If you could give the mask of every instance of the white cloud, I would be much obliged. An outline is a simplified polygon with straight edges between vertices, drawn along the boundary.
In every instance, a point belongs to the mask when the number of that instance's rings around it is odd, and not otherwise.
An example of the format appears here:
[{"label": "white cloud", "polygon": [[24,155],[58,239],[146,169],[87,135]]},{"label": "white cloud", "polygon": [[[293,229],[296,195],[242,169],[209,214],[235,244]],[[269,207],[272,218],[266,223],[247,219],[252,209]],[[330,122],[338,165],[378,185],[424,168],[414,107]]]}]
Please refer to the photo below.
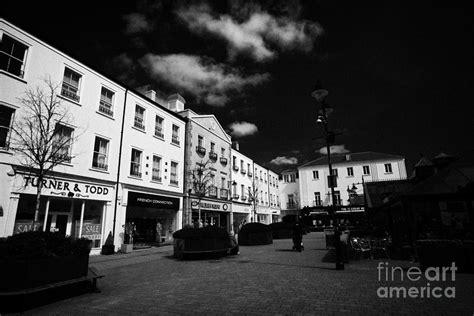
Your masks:
[{"label": "white cloud", "polygon": [[256,61],[262,61],[274,58],[277,54],[273,47],[276,46],[283,50],[297,49],[303,51],[308,51],[312,50],[316,37],[320,35],[323,31],[320,25],[316,22],[286,17],[275,17],[266,12],[261,11],[257,11],[251,14],[246,20],[241,23],[229,15],[221,15],[216,17],[208,6],[202,5],[182,8],[177,11],[177,15],[184,21],[191,31],[198,32],[208,32],[226,40],[228,43],[228,52],[231,58],[240,52],[248,52]]},{"label": "white cloud", "polygon": [[125,33],[129,35],[132,35],[144,32],[147,32],[152,30],[152,25],[143,14],[137,13],[131,13],[123,16],[124,21],[125,20],[126,24]]},{"label": "white cloud", "polygon": [[298,159],[295,157],[282,156],[278,156],[269,162],[275,165],[295,165],[298,163]]},{"label": "white cloud", "polygon": [[252,123],[246,122],[234,122],[229,125],[229,127],[231,130],[231,135],[236,137],[240,137],[252,135],[259,131],[256,125]]},{"label": "white cloud", "polygon": [[[344,144],[342,145],[334,145],[330,146],[330,150],[331,154],[338,154],[347,153],[351,151],[347,149],[346,149]],[[324,155],[327,155],[327,147],[322,147],[318,152]]]},{"label": "white cloud", "polygon": [[149,53],[140,59],[140,64],[154,77],[158,79],[165,80],[170,84],[183,89],[210,105],[217,106],[223,106],[229,99],[226,94],[236,92],[238,93],[248,86],[256,86],[268,80],[269,76],[267,73],[244,76],[237,69],[229,67],[223,64],[219,64],[199,56],[182,54],[160,55],[156,55]]}]

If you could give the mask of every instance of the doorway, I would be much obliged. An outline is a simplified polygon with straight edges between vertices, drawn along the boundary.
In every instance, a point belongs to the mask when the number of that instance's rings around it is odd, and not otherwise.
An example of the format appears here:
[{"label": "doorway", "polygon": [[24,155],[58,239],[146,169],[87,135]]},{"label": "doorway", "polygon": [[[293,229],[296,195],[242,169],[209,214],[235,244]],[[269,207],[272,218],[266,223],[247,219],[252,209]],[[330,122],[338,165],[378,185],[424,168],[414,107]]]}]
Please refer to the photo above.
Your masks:
[{"label": "doorway", "polygon": [[70,235],[71,233],[71,229],[72,217],[70,213],[64,212],[52,212],[48,214],[48,217],[46,225],[46,231],[55,232],[56,232],[64,236]]}]

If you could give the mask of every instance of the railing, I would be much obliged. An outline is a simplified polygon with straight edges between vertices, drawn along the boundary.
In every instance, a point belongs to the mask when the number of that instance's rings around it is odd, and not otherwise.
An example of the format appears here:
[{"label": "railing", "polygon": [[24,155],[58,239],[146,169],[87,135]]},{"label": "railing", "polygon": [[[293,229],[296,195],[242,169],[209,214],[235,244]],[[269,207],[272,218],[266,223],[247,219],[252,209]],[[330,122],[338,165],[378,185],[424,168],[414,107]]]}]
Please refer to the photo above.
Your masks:
[{"label": "railing", "polygon": [[212,197],[217,197],[217,187],[215,186],[210,186],[209,189],[209,196]]},{"label": "railing", "polygon": [[114,113],[113,112],[111,109],[112,107],[112,105],[106,102],[101,100],[99,106],[99,112],[100,112],[109,116],[113,116]]},{"label": "railing", "polygon": [[241,174],[245,175],[246,174],[246,170],[242,168],[241,169]]},{"label": "railing", "polygon": [[232,197],[233,200],[238,200],[239,199],[239,195],[237,194],[233,194]]},{"label": "railing", "polygon": [[205,155],[206,151],[206,149],[204,147],[200,146],[196,146],[196,152],[201,155]]},{"label": "railing", "polygon": [[220,157],[220,163],[224,165],[227,165],[228,161],[227,158],[223,157]]},{"label": "railing", "polygon": [[95,168],[103,170],[107,170],[108,169],[108,165],[104,162],[108,159],[106,159],[106,155],[99,152],[94,152],[93,156],[93,160],[92,167]]},{"label": "railing", "polygon": [[140,171],[140,165],[138,163],[132,162],[131,164],[130,175],[138,177],[142,177],[142,173]]},{"label": "railing", "polygon": [[296,208],[296,203],[294,202],[287,202],[287,209],[292,209]]},{"label": "railing", "polygon": [[155,136],[160,138],[164,138],[164,135],[162,131],[162,128],[158,126],[156,126],[155,129]]},{"label": "railing", "polygon": [[240,197],[242,201],[246,201],[247,200],[247,196],[243,195]]},{"label": "railing", "polygon": [[179,183],[178,180],[172,179],[170,179],[170,184],[172,185],[176,185],[176,187]]},{"label": "railing", "polygon": [[237,165],[233,165],[233,170],[235,171],[239,171],[239,167]]},{"label": "railing", "polygon": [[162,180],[162,178],[160,174],[161,172],[161,170],[156,168],[152,168],[152,180],[155,181],[161,182]]},{"label": "railing", "polygon": [[322,200],[314,200],[313,202],[313,206],[322,206]]},{"label": "railing", "polygon": [[78,89],[64,82],[63,82],[61,91],[61,95],[72,100],[76,102],[80,102],[80,98],[77,94]]},{"label": "railing", "polygon": [[248,170],[247,175],[250,177],[254,176],[253,175],[253,173],[249,171]]},{"label": "railing", "polygon": [[143,124],[143,118],[135,116],[134,121],[134,127],[139,128],[137,129],[145,130],[145,126]]},{"label": "railing", "polygon": [[228,199],[228,189],[222,188],[220,190],[220,198],[224,199]]},{"label": "railing", "polygon": [[209,158],[214,161],[216,161],[218,157],[217,153],[211,151],[210,153],[209,151]]},{"label": "railing", "polygon": [[180,143],[178,135],[172,135],[172,143],[177,144],[175,145],[180,145]]}]

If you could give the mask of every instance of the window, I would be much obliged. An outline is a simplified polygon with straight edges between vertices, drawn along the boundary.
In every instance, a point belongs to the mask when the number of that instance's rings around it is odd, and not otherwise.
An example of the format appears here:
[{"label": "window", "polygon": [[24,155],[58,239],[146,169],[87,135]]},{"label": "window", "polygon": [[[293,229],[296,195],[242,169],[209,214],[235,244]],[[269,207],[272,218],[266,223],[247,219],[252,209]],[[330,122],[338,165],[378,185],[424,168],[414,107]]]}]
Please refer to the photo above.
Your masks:
[{"label": "window", "polygon": [[64,73],[64,74],[61,91],[61,95],[76,102],[80,101],[79,93],[79,89],[80,81],[82,76],[76,72],[66,67]]},{"label": "window", "polygon": [[3,34],[0,44],[0,69],[4,70],[12,74],[22,78],[24,77],[24,65],[27,51],[28,47],[20,42],[5,34]]},{"label": "window", "polygon": [[178,145],[180,144],[179,135],[179,126],[178,126],[174,124],[172,126],[172,143]]},{"label": "window", "polygon": [[71,162],[71,151],[72,139],[73,129],[69,127],[63,126],[65,125],[56,124],[55,129],[55,139],[52,148],[52,155],[61,161],[67,162]]},{"label": "window", "polygon": [[221,188],[225,189],[226,187],[226,178],[225,177],[221,177]]},{"label": "window", "polygon": [[241,188],[241,196],[243,200],[245,197],[245,187],[242,183]]},{"label": "window", "polygon": [[95,168],[103,170],[108,170],[107,160],[108,154],[109,141],[103,138],[96,136],[95,139],[93,158],[92,167]]},{"label": "window", "polygon": [[221,157],[225,157],[225,148],[221,148]]},{"label": "window", "polygon": [[236,158],[234,155],[232,158],[233,166],[236,166]]},{"label": "window", "polygon": [[198,135],[198,146],[200,147],[204,147],[203,144],[204,139],[203,138],[202,136]]},{"label": "window", "polygon": [[294,195],[293,194],[289,194],[288,197],[288,203],[287,208],[294,208],[296,205],[294,198]]},{"label": "window", "polygon": [[10,130],[12,122],[12,119],[15,111],[11,108],[0,105],[0,149],[2,148],[7,149],[9,144]]},{"label": "window", "polygon": [[162,181],[161,172],[161,160],[163,160],[159,157],[154,155],[153,157],[152,176],[152,180],[155,181],[161,182]]},{"label": "window", "polygon": [[392,173],[392,165],[389,163],[388,163],[384,165],[385,167],[385,173]]},{"label": "window", "polygon": [[370,175],[370,169],[368,165],[364,166],[363,167],[363,174],[366,175]]},{"label": "window", "polygon": [[284,182],[289,182],[289,176],[290,175],[286,174],[284,176]]},{"label": "window", "polygon": [[354,175],[353,171],[353,167],[347,167],[347,176],[349,177],[353,177]]},{"label": "window", "polygon": [[160,138],[164,138],[163,129],[163,123],[164,119],[157,115],[155,117],[155,136]]},{"label": "window", "polygon": [[138,177],[142,177],[141,168],[142,151],[136,149],[132,149],[131,156],[130,175]]},{"label": "window", "polygon": [[313,179],[319,179],[319,171],[318,170],[314,170],[313,173]]},{"label": "window", "polygon": [[247,169],[248,173],[251,173],[250,163],[247,164]]},{"label": "window", "polygon": [[334,205],[342,205],[341,202],[341,200],[340,191],[334,191],[334,196],[335,200],[334,201]]},{"label": "window", "polygon": [[295,182],[296,180],[296,175],[294,174],[290,174],[290,182]]},{"label": "window", "polygon": [[138,105],[136,105],[135,110],[134,127],[135,127],[141,130],[145,130],[144,119],[145,121],[145,109],[141,107]]},{"label": "window", "polygon": [[337,178],[338,176],[338,169],[332,169],[332,175],[336,176]]},{"label": "window", "polygon": [[320,192],[314,192],[314,206],[321,206],[322,202],[321,200],[321,196]]},{"label": "window", "polygon": [[106,88],[102,87],[99,108],[99,112],[103,113],[110,116],[113,116],[113,103],[114,93]]},{"label": "window", "polygon": [[242,171],[245,171],[244,166],[244,162],[242,159],[240,162],[240,167]]},{"label": "window", "polygon": [[264,178],[266,184],[267,182],[267,175],[268,174],[264,173]]},{"label": "window", "polygon": [[210,143],[210,152],[213,153],[215,152],[215,143],[211,142]]},{"label": "window", "polygon": [[171,162],[170,179],[170,184],[174,185],[178,185],[178,173],[177,175],[178,163],[176,162]]},{"label": "window", "polygon": [[260,180],[263,181],[262,172],[260,169]]}]

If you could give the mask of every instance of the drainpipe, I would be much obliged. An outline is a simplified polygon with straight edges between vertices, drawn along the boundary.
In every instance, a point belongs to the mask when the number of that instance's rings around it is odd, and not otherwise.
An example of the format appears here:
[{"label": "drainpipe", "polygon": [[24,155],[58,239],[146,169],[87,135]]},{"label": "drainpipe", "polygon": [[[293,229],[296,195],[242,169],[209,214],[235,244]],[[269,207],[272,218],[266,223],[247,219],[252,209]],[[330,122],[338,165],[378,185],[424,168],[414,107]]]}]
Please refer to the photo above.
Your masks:
[{"label": "drainpipe", "polygon": [[123,107],[123,111],[122,122],[120,140],[119,150],[118,165],[117,178],[116,185],[115,204],[114,208],[113,229],[112,234],[115,242],[115,232],[116,222],[117,210],[118,196],[120,177],[121,164],[122,156],[122,146],[123,142],[124,126],[125,121],[126,105],[128,93],[128,89],[125,90],[125,95]]}]

